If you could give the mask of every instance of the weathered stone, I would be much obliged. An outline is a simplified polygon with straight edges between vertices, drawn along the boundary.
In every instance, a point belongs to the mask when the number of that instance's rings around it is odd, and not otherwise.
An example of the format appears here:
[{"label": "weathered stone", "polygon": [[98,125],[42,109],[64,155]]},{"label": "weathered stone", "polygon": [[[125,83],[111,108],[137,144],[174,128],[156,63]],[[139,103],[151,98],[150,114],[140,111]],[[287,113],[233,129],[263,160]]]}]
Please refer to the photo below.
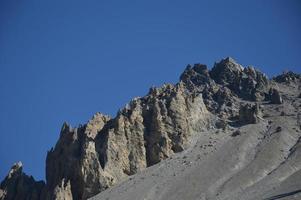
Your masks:
[{"label": "weathered stone", "polygon": [[98,113],[85,125],[74,129],[66,124],[63,125],[60,138],[54,149],[49,152],[47,156],[47,167],[46,171],[47,187],[50,194],[50,199],[64,199],[64,190],[69,197],[70,191],[73,199],[85,199],[115,184],[128,176],[136,173],[144,169],[148,166],[155,164],[177,152],[184,150],[189,144],[189,140],[190,136],[205,126],[209,114],[202,100],[202,96],[186,92],[183,83],[175,85],[167,84],[160,88],[152,88],[147,96],[134,99],[122,109],[118,113],[115,119],[109,119],[108,117]]},{"label": "weathered stone", "polygon": [[253,105],[248,103],[241,105],[241,106],[239,110],[239,119],[240,123],[247,124],[253,124],[258,123],[261,117],[261,112],[259,108],[258,104]]},{"label": "weathered stone", "polygon": [[301,75],[293,72],[291,71],[287,71],[289,72],[284,72],[284,73],[280,75],[275,77],[276,78],[273,78],[276,82],[281,83],[287,83],[299,81],[301,80]]},{"label": "weathered stone", "polygon": [[243,71],[242,78],[241,76],[240,89],[239,94],[241,98],[256,101],[260,101],[264,100],[265,96],[266,91],[267,92],[269,84],[269,81],[266,75],[260,72],[252,67],[245,67]]},{"label": "weathered stone", "polygon": [[270,102],[273,104],[282,104],[283,102],[282,98],[278,90],[274,88],[271,88],[269,92]]},{"label": "weathered stone", "polygon": [[234,131],[231,135],[233,137],[235,137],[241,135],[241,131],[239,130]]},{"label": "weathered stone", "polygon": [[61,184],[58,184],[55,188],[53,192],[53,197],[51,197],[51,199],[62,200],[71,200],[73,199],[71,189],[70,181],[67,181],[67,183],[63,177]]},{"label": "weathered stone", "polygon": [[191,65],[188,65],[183,73],[181,74],[180,79],[190,91],[197,91],[199,92],[203,90],[206,85],[211,84],[213,80],[210,78],[209,71],[207,68],[207,66],[202,64],[195,64],[192,68]]},{"label": "weathered stone", "polygon": [[0,189],[0,199],[3,200],[22,200],[26,199],[37,200],[42,199],[42,195],[45,185],[46,184],[42,181],[35,181],[33,177],[32,176],[28,176],[24,173],[22,171],[22,164],[23,163],[19,162],[13,165],[5,179],[1,182]]},{"label": "weathered stone", "polygon": [[[244,100],[251,101],[261,101],[266,97],[273,103],[280,103],[282,99],[278,90],[272,89],[268,92],[270,83],[277,85],[277,82],[297,81],[300,77],[294,74],[287,74],[275,78],[276,82],[270,82],[266,76],[252,67],[244,68],[229,57],[215,64],[210,72],[204,64],[189,65],[182,74],[178,84],[166,84],[161,87],[152,87],[146,96],[134,99],[117,113],[114,119],[97,112],[87,124],[73,129],[64,122],[59,139],[55,147],[48,152],[46,162],[46,185],[42,182],[38,182],[22,173],[22,167],[16,165],[1,184],[0,191],[0,199],[39,199],[54,200],[72,199],[77,200],[86,199],[116,184],[126,178],[179,152],[188,148],[194,135],[209,127],[225,129],[236,123],[237,116],[241,125],[258,122],[261,118],[260,106],[248,103],[241,105]],[[232,136],[237,136],[241,132],[233,132]],[[211,121],[212,114],[217,116]]]},{"label": "weathered stone", "polygon": [[227,128],[228,124],[226,120],[224,119],[220,119],[218,120],[217,120],[215,124],[216,128],[225,130]]},{"label": "weathered stone", "polygon": [[248,100],[257,101],[262,101],[265,97],[265,93],[267,90],[269,83],[268,78],[262,73],[256,70],[252,67],[243,68],[242,66],[236,63],[236,61],[231,58],[227,58],[215,64],[210,73],[211,78],[217,83],[227,87],[231,90],[241,98]]},{"label": "weathered stone", "polygon": [[47,155],[46,164],[46,174],[47,186],[50,199],[65,199],[63,191],[66,191],[68,197],[71,191],[73,199],[85,199],[98,192],[110,186],[109,178],[106,177],[102,170],[95,145],[95,138],[97,134],[109,120],[109,117],[98,113],[85,125],[74,129],[65,123],[62,128],[60,137],[54,149],[50,150]]},{"label": "weathered stone", "polygon": [[214,66],[210,72],[210,77],[217,83],[226,86],[232,90],[234,91],[238,91],[239,90],[240,76],[241,78],[243,72],[243,68],[241,65],[237,64],[235,60],[229,57],[226,57],[228,58],[222,60],[218,63],[215,63]]}]

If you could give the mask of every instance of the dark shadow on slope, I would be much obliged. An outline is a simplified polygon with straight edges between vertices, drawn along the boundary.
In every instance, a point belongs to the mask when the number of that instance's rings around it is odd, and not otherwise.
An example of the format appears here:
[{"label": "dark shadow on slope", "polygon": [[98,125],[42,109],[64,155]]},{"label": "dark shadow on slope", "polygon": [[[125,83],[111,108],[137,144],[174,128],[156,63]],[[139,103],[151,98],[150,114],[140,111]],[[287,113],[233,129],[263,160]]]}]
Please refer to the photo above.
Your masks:
[{"label": "dark shadow on slope", "polygon": [[296,190],[291,192],[281,194],[274,196],[264,199],[265,200],[275,200],[290,196],[292,196],[293,195],[301,192],[301,188],[300,190]]}]

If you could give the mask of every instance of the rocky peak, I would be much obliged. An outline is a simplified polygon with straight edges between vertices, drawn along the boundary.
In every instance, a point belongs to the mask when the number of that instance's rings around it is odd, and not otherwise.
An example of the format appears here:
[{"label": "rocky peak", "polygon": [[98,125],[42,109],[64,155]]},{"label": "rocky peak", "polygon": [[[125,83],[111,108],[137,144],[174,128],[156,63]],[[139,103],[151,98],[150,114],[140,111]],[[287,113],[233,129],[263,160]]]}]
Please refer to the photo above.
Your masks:
[{"label": "rocky peak", "polygon": [[5,179],[1,182],[0,189],[0,199],[7,200],[19,200],[28,199],[37,200],[42,199],[45,186],[45,182],[41,181],[36,182],[32,176],[27,176],[22,170],[22,164],[23,163],[19,162],[13,165]]},{"label": "rocky peak", "polygon": [[193,67],[190,65],[187,66],[185,70],[181,75],[180,77],[180,81],[183,82],[190,91],[202,91],[207,84],[211,84],[212,82],[212,80],[209,75],[209,71],[206,65],[202,64],[195,64]]},{"label": "rocky peak", "polygon": [[263,100],[265,97],[265,93],[267,92],[267,88],[269,83],[268,78],[262,73],[252,67],[248,67],[244,68],[231,58],[227,58],[215,64],[210,73],[211,78],[217,83],[225,86],[232,90],[236,94],[241,98],[248,100]]},{"label": "rocky peak", "polygon": [[289,83],[299,81],[301,81],[301,75],[293,72],[291,71],[287,71],[289,72],[284,72],[284,73],[273,78],[273,80],[274,80],[279,83]]},{"label": "rocky peak", "polygon": [[219,62],[214,64],[214,65],[211,71],[210,70],[210,75],[213,80],[215,80],[216,83],[221,84],[228,86],[232,89],[234,89],[237,87],[237,83],[239,83],[239,80],[243,71],[243,67],[237,63],[236,62],[235,60],[229,57],[228,57],[224,59],[223,59]]},{"label": "rocky peak", "polygon": [[157,88],[153,87],[146,96],[133,99],[123,108],[118,112],[116,117],[111,119],[107,116],[97,112],[87,124],[76,128],[72,128],[66,123],[63,124],[61,135],[55,147],[48,153],[46,163],[46,175],[48,192],[50,199],[57,199],[64,194],[72,194],[73,199],[85,199],[115,184],[128,176],[136,173],[171,156],[175,153],[184,150],[190,143],[189,138],[198,130],[205,127],[207,118],[210,116],[202,100],[202,96],[185,92],[186,88],[182,82],[175,85],[171,84],[165,84],[161,87]]},{"label": "rocky peak", "polygon": [[46,162],[46,176],[48,192],[47,198],[52,199],[65,199],[60,197],[70,196],[69,193],[73,199],[85,199],[93,194],[100,191],[99,188],[106,188],[106,182],[102,180],[102,176],[100,174],[102,169],[99,162],[95,144],[95,139],[99,132],[110,119],[109,117],[100,113],[96,113],[88,123],[82,126],[72,128],[66,123],[63,124],[61,131],[60,137],[54,149],[48,152]]},{"label": "rocky peak", "polygon": [[[63,124],[59,138],[54,148],[48,152],[46,160],[46,186],[23,173],[21,163],[14,165],[5,180],[1,183],[0,198],[5,199],[21,199],[14,195],[19,194],[32,199],[46,199],[50,200],[73,199],[77,200],[86,199],[106,189],[132,175],[171,156],[188,148],[195,134],[199,134],[201,130],[216,126],[224,129],[237,118],[240,124],[257,123],[261,118],[261,112],[257,103],[265,99],[275,103],[282,101],[279,91],[270,90],[270,82],[264,74],[252,67],[242,67],[234,59],[227,57],[214,65],[210,71],[205,64],[188,65],[180,77],[179,84],[165,84],[160,87],[152,87],[144,97],[138,97],[133,99],[112,118],[97,112],[86,124],[73,128],[67,123]],[[287,74],[280,78],[275,78],[277,86],[277,80],[298,80],[298,75]]]},{"label": "rocky peak", "polygon": [[21,161],[20,161],[16,163],[11,167],[11,168],[8,174],[8,179],[9,179],[15,176],[20,176],[22,173],[22,165],[23,165]]},{"label": "rocky peak", "polygon": [[250,101],[261,101],[269,97],[269,88],[270,82],[266,75],[257,70],[253,66],[244,67],[237,63],[233,58],[227,57],[219,62],[215,63],[211,70],[208,70],[207,66],[202,64],[195,64],[194,66],[188,65],[180,77],[180,83],[181,81],[189,92],[196,94],[202,94],[203,98],[208,110],[213,113],[217,114],[221,117],[233,117],[238,114],[239,108],[239,104],[235,103],[238,99],[242,99]]},{"label": "rocky peak", "polygon": [[85,128],[85,132],[88,137],[90,137],[94,139],[98,133],[103,127],[111,118],[107,115],[105,115],[101,113],[97,112],[87,124]]}]

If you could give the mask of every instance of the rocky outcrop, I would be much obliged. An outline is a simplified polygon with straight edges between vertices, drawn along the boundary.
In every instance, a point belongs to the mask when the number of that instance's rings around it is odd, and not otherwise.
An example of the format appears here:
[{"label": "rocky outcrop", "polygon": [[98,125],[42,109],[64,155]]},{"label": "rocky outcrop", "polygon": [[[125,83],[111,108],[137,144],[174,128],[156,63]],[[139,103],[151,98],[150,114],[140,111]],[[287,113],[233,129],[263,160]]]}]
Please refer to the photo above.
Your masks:
[{"label": "rocky outcrop", "polygon": [[209,111],[223,118],[230,118],[235,116],[238,114],[239,106],[238,99],[242,99],[252,101],[263,101],[268,95],[270,84],[267,76],[252,67],[244,67],[237,63],[234,59],[228,57],[213,65],[212,70],[208,70],[206,65],[200,64],[195,64],[192,68],[189,64],[181,76],[180,79],[185,85],[188,90],[199,93],[202,93],[204,101]]},{"label": "rocky outcrop", "polygon": [[252,67],[248,67],[244,68],[240,65],[236,63],[235,59],[229,58],[224,59],[220,62],[215,64],[210,73],[211,78],[217,83],[227,87],[242,99],[257,101],[259,100],[263,100],[269,84],[268,78],[262,73]]},{"label": "rocky outcrop", "polygon": [[239,122],[242,124],[254,124],[258,123],[261,118],[261,112],[258,104],[253,105],[248,103],[240,106],[239,113]]},{"label": "rocky outcrop", "polygon": [[274,88],[271,88],[269,91],[269,98],[271,103],[274,104],[282,104],[283,102],[282,98],[278,90]]},{"label": "rocky outcrop", "polygon": [[206,108],[203,102],[202,96],[198,94],[194,94],[187,93],[185,86],[181,83],[175,86],[169,85],[164,86],[161,88],[152,88],[146,99],[143,111],[145,127],[146,129],[145,136],[146,142],[146,151],[148,166],[156,163],[163,159],[168,157],[174,153],[179,152],[185,149],[189,143],[190,136],[206,126],[206,121],[209,117],[209,113]]},{"label": "rocky outcrop", "polygon": [[149,94],[142,98],[135,98],[131,102],[118,112],[117,116],[113,119],[98,113],[86,125],[75,128],[71,128],[68,124],[64,124],[62,128],[60,138],[54,149],[48,152],[46,166],[46,176],[49,199],[64,199],[63,194],[72,195],[73,199],[85,199],[115,184],[128,176],[136,173],[171,156],[172,154],[182,151],[188,146],[190,136],[205,126],[209,114],[202,100],[202,96],[184,92],[185,88],[183,84],[174,85],[168,84],[160,88],[151,88]]},{"label": "rocky outcrop", "polygon": [[36,182],[32,176],[28,176],[22,172],[22,164],[23,163],[19,162],[13,165],[8,174],[0,186],[0,199],[3,200],[22,200],[26,199],[34,200],[38,200],[43,198],[43,192],[45,187],[45,183],[42,181]]},{"label": "rocky outcrop", "polygon": [[48,193],[48,199],[62,199],[65,194],[69,197],[71,192],[73,199],[84,199],[110,186],[109,178],[107,178],[104,174],[99,161],[98,153],[96,152],[95,139],[98,133],[110,119],[110,118],[97,112],[93,117],[86,125],[76,128],[72,128],[66,123],[62,126],[60,137],[54,149],[52,149],[48,152],[46,162],[46,177]]},{"label": "rocky outcrop", "polygon": [[284,72],[284,73],[280,75],[275,77],[274,79],[273,77],[273,80],[279,83],[287,83],[296,82],[301,80],[301,75],[293,72],[291,71],[287,71],[289,72]]},{"label": "rocky outcrop", "polygon": [[243,68],[241,65],[237,64],[235,60],[229,57],[225,59],[222,59],[219,63],[215,63],[210,73],[211,78],[217,83],[226,86],[232,90],[238,92],[241,79],[243,72]]},{"label": "rocky outcrop", "polygon": [[205,88],[214,84],[214,81],[210,78],[209,71],[206,65],[202,64],[196,64],[192,67],[191,65],[188,65],[182,74],[181,73],[180,79],[185,85],[185,87],[189,89],[191,91],[198,92],[202,92]]},{"label": "rocky outcrop", "polygon": [[[196,134],[209,127],[225,130],[238,120],[240,125],[258,122],[261,118],[261,112],[257,103],[266,100],[276,103],[282,101],[279,91],[274,89],[270,89],[270,82],[264,74],[251,67],[244,67],[240,65],[233,59],[228,57],[215,64],[211,71],[203,64],[188,65],[180,77],[179,84],[166,84],[159,88],[155,87],[151,88],[146,96],[134,99],[118,112],[114,118],[98,113],[86,124],[73,128],[66,123],[63,124],[57,145],[48,152],[46,162],[46,185],[42,182],[38,182],[22,173],[21,165],[15,165],[9,175],[1,184],[0,199],[41,199],[54,200],[72,199],[77,200],[86,199],[114,185],[128,177],[171,156],[188,148]],[[286,80],[288,75],[283,78],[276,78],[275,85],[279,81]]]}]

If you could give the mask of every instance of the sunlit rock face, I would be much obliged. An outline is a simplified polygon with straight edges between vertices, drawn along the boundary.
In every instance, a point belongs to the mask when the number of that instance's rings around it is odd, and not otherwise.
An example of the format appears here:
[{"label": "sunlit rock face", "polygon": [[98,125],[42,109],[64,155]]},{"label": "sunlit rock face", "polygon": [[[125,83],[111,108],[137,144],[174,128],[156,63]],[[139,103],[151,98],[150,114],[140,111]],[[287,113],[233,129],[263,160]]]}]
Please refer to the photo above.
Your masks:
[{"label": "sunlit rock face", "polygon": [[168,84],[158,88],[151,88],[149,94],[141,98],[135,98],[131,102],[118,112],[116,117],[112,119],[101,114],[96,114],[86,125],[76,128],[72,128],[66,124],[63,125],[60,138],[55,147],[47,154],[47,166],[46,173],[48,190],[50,195],[49,199],[58,199],[63,198],[61,194],[65,192],[72,195],[73,199],[85,199],[119,182],[128,176],[136,173],[169,157],[175,153],[182,151],[189,146],[191,136],[196,133],[201,129],[206,127],[207,121],[210,115],[203,102],[202,95],[192,94],[187,91],[182,83],[174,85]]},{"label": "sunlit rock face", "polygon": [[[205,140],[205,133],[215,133],[222,132],[224,136],[212,135],[208,138],[221,137],[221,145],[229,137],[235,141],[244,135],[244,129],[253,134],[248,134],[251,144],[237,143],[237,147],[253,152],[257,144],[265,144],[258,141],[262,134],[268,139],[274,132],[283,133],[286,129],[272,125],[273,120],[280,124],[283,122],[277,117],[294,116],[286,114],[295,110],[298,106],[294,94],[300,95],[300,75],[291,72],[276,77],[270,80],[262,73],[253,67],[244,67],[229,57],[214,64],[210,70],[205,64],[188,65],[180,77],[179,83],[173,84],[165,84],[160,87],[152,87],[144,97],[138,97],[133,99],[112,118],[97,112],[86,124],[73,128],[66,123],[63,124],[59,138],[55,146],[47,153],[46,164],[46,183],[37,181],[23,173],[21,164],[15,164],[1,185],[0,190],[0,200],[29,199],[66,200],[72,199],[79,200],[89,198],[125,180],[130,176],[147,171],[149,167],[168,160],[180,152],[193,151],[197,142]],[[218,157],[217,158],[233,164],[235,169],[239,169],[244,163],[237,162],[241,157],[248,156],[237,150],[230,143],[231,148],[225,144],[225,151],[221,150],[222,159]],[[279,140],[281,145],[288,144],[292,146],[298,134]],[[208,155],[214,151],[207,151],[203,144],[196,151]],[[213,173],[212,178],[207,182],[211,192],[220,186],[209,184],[215,178]],[[227,151],[234,155],[239,154],[240,158],[227,157]],[[215,166],[210,167],[224,171],[218,168],[224,163],[219,163]],[[215,143],[206,144],[216,150]],[[301,123],[298,117],[294,115],[296,123]],[[281,114],[274,114],[282,109]],[[261,131],[256,137],[257,129]],[[281,160],[278,156],[275,163]],[[281,154],[286,155],[284,149]],[[181,165],[186,166],[188,161]],[[199,187],[204,189],[206,186]]]},{"label": "sunlit rock face", "polygon": [[110,184],[104,174],[99,161],[98,153],[96,152],[95,139],[98,133],[110,119],[110,118],[97,112],[87,124],[76,128],[71,128],[68,124],[64,124],[61,131],[60,137],[54,149],[50,150],[47,155],[46,164],[46,177],[48,193],[48,199],[66,199],[64,193],[69,194],[66,196],[70,196],[74,199],[84,199],[93,194],[100,191],[100,188],[107,188]]}]

